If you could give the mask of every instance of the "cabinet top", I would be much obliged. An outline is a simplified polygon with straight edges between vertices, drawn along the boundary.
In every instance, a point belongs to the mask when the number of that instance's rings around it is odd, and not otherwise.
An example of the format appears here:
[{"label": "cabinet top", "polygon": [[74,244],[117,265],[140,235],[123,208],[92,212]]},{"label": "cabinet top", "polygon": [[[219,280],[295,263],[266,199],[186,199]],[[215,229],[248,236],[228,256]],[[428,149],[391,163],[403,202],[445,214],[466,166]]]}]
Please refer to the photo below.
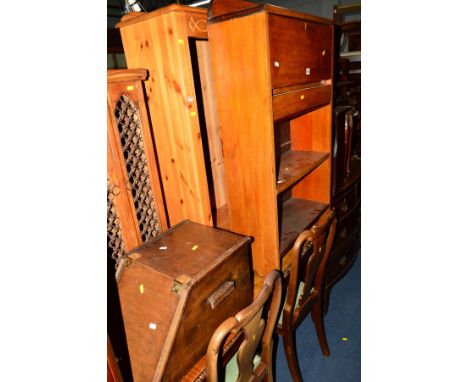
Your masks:
[{"label": "cabinet top", "polygon": [[239,249],[250,242],[250,238],[244,236],[185,220],[147,243],[131,251],[128,257],[155,271],[175,280],[180,279],[183,284],[199,280],[214,267],[223,262]]},{"label": "cabinet top", "polygon": [[116,24],[116,27],[119,28],[123,27],[137,23],[166,14],[173,12],[179,13],[192,14],[205,15],[207,14],[207,10],[203,8],[192,7],[183,5],[174,4],[149,12],[131,12],[121,18],[120,22]]},{"label": "cabinet top", "polygon": [[240,0],[212,0],[208,9],[208,23],[214,23],[233,18],[245,16],[257,12],[263,12],[310,21],[323,24],[333,24],[333,20],[325,18],[276,6],[268,4],[261,4]]}]

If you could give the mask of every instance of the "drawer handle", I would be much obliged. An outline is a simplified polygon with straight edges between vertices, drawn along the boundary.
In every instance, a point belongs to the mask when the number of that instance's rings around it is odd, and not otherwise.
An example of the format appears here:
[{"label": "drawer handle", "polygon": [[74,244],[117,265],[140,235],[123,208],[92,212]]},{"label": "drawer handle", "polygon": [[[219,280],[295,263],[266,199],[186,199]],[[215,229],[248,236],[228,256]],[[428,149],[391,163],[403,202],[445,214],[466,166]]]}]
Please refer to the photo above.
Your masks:
[{"label": "drawer handle", "polygon": [[212,310],[216,309],[221,303],[221,302],[229,296],[235,289],[235,285],[234,281],[226,281],[209,297],[207,301],[210,305]]},{"label": "drawer handle", "polygon": [[120,188],[118,186],[114,186],[112,190],[112,192],[114,196],[118,196],[120,193]]},{"label": "drawer handle", "polygon": [[344,227],[340,233],[340,238],[344,239],[346,237],[347,233],[346,227]]},{"label": "drawer handle", "polygon": [[348,210],[348,206],[347,201],[348,200],[344,199],[344,203],[340,206],[341,211],[344,213]]}]

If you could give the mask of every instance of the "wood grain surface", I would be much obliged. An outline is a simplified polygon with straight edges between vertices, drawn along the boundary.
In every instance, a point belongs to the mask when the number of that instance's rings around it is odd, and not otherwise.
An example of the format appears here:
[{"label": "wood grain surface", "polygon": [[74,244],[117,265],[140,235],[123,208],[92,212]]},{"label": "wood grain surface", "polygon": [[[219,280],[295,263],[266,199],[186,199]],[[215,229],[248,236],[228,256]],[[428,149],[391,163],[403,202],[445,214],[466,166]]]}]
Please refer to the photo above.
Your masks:
[{"label": "wood grain surface", "polygon": [[276,205],[276,187],[275,162],[271,91],[269,72],[265,70],[268,64],[268,42],[265,35],[265,14],[259,13],[248,16],[208,25],[218,112],[221,128],[230,223],[233,231],[255,237],[252,246],[254,269],[262,274],[280,266],[278,232]]},{"label": "wood grain surface", "polygon": [[182,6],[171,6],[167,9],[155,11],[119,24],[128,68],[146,67],[149,71],[149,78],[144,82],[160,168],[169,219],[171,226],[187,218],[205,224],[212,225],[213,221],[207,179],[202,139],[199,122],[197,99],[195,92],[189,42],[189,36],[206,37],[206,23],[200,22],[200,18],[206,17],[206,11]]}]

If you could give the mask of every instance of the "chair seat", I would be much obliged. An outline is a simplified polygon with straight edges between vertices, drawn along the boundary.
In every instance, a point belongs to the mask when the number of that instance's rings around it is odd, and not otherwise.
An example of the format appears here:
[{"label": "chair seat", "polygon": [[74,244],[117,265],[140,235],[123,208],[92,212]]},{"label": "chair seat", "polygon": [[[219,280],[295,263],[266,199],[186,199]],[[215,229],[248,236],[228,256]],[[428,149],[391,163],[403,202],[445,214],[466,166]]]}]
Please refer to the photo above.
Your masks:
[{"label": "chair seat", "polygon": [[[296,298],[294,309],[298,306],[299,300],[302,294],[304,286],[304,282],[300,281],[298,288],[298,292]],[[282,323],[284,307],[284,303],[283,306],[281,309],[281,311],[278,323],[281,327]],[[286,294],[287,296],[287,291]]]},{"label": "chair seat", "polygon": [[[225,371],[225,382],[234,382],[236,381],[239,374],[237,359],[237,351],[236,353],[229,361],[226,366]],[[260,363],[261,359],[259,355],[255,355],[254,359],[253,360],[254,370]]]}]

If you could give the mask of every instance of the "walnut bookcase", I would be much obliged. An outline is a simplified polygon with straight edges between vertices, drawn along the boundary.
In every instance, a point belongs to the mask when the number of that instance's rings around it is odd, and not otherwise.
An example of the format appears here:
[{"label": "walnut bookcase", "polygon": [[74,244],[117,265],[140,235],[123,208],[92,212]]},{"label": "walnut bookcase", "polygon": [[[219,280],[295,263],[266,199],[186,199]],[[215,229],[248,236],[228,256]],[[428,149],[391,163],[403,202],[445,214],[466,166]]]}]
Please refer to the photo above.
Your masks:
[{"label": "walnut bookcase", "polygon": [[288,252],[300,232],[314,223],[328,206],[330,202],[331,164],[331,125],[333,28],[330,20],[269,5],[264,5],[243,1],[220,1],[212,0],[209,11],[208,26],[216,100],[223,146],[226,186],[231,230],[253,237],[252,250],[254,270],[260,275],[265,275],[269,270],[281,268],[282,259]]},{"label": "walnut bookcase", "polygon": [[151,125],[155,141],[170,226],[187,219],[203,224],[227,227],[228,222],[226,200],[224,188],[224,170],[218,122],[214,102],[207,36],[207,10],[179,5],[172,5],[147,13],[130,13],[124,16],[117,26],[120,30],[128,68],[147,68],[150,76],[144,83]]}]

